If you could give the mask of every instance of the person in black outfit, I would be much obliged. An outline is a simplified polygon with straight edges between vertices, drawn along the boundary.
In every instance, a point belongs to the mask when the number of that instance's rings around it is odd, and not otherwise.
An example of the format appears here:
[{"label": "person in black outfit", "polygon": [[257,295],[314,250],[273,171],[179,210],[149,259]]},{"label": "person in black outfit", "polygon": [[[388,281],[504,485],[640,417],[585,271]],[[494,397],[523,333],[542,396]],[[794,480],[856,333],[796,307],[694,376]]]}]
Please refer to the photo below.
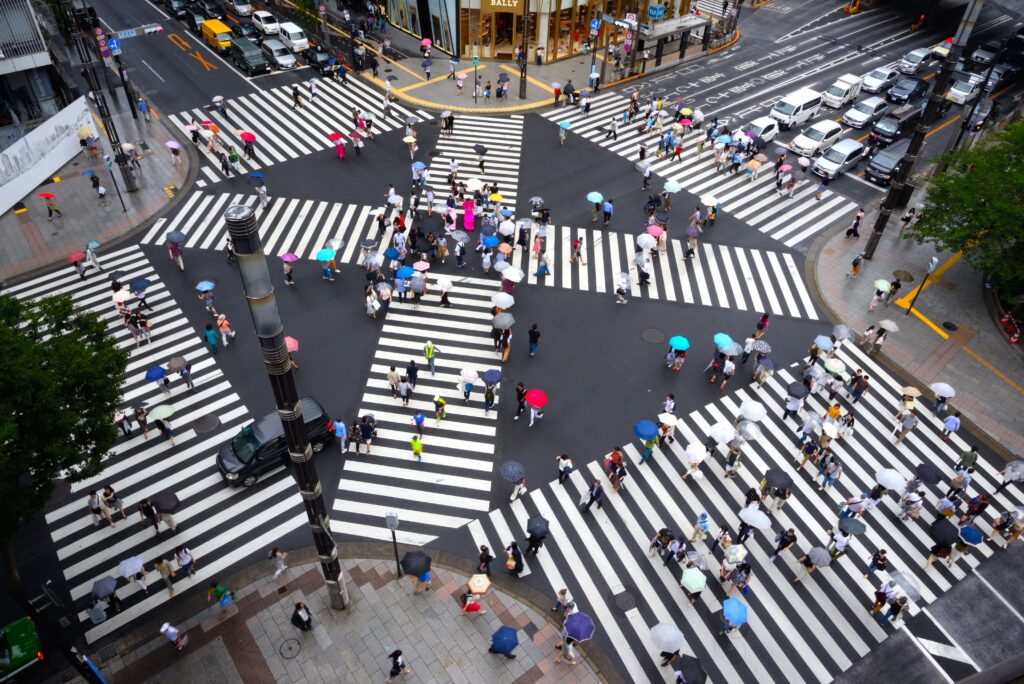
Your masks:
[{"label": "person in black outfit", "polygon": [[303,631],[311,631],[312,627],[312,619],[311,614],[304,603],[298,601],[295,606],[291,619],[292,624]]},{"label": "person in black outfit", "polygon": [[540,535],[530,534],[528,538],[528,545],[525,553],[533,553],[535,556],[542,546],[547,535]]},{"label": "person in black outfit", "polygon": [[485,545],[481,545],[478,560],[478,572],[485,574],[490,576],[491,570],[491,563],[494,559],[494,556],[490,553],[489,548]]},{"label": "person in black outfit", "polygon": [[526,391],[525,387],[523,383],[518,383],[516,387],[516,396],[517,406],[516,413],[513,419],[518,420],[521,414],[525,411],[526,407],[525,399]]},{"label": "person in black outfit", "polygon": [[414,359],[410,361],[405,370],[410,384],[414,389],[417,383],[418,371],[418,367]]}]

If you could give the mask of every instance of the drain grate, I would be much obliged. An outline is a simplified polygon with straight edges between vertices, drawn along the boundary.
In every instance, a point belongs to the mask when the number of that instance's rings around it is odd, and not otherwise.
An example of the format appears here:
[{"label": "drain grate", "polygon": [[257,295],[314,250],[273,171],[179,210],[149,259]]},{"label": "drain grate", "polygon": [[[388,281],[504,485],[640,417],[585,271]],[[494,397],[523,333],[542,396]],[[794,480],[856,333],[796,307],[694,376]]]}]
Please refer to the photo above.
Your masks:
[{"label": "drain grate", "polygon": [[958,330],[958,326],[951,322],[947,321],[942,323],[942,327],[950,331],[954,331]]},{"label": "drain grate", "polygon": [[666,338],[664,332],[656,328],[647,328],[642,331],[641,336],[643,340],[653,344],[659,344],[664,342]]}]

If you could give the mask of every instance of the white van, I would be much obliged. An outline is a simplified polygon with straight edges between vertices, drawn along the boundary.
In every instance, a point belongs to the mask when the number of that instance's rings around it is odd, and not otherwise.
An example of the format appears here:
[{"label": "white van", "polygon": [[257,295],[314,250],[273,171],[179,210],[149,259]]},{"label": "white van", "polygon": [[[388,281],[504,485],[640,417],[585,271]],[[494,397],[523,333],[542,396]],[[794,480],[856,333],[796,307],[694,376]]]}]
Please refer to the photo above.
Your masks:
[{"label": "white van", "polygon": [[807,122],[819,112],[822,104],[822,94],[809,89],[801,89],[786,96],[774,105],[768,116],[779,122],[781,128],[785,129]]},{"label": "white van", "polygon": [[284,22],[279,24],[279,29],[277,38],[287,47],[295,53],[299,53],[309,47],[308,39],[302,29],[294,23],[290,22]]}]

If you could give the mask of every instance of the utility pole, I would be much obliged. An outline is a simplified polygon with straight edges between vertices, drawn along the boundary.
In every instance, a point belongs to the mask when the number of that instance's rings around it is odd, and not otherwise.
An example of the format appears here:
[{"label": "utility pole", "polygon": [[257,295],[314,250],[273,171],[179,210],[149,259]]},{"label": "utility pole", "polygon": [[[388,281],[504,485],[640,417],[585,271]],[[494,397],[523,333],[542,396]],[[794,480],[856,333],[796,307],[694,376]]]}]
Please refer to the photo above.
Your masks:
[{"label": "utility pole", "polygon": [[[529,4],[529,0],[522,0],[523,4],[522,23],[522,32],[523,34],[521,52],[519,99],[526,99],[527,95],[527,63],[529,59],[528,54]],[[474,84],[474,94],[475,92],[475,82]]]},{"label": "utility pole", "polygon": [[994,71],[995,66],[1005,52],[1001,50],[994,55],[981,83],[981,90],[973,102],[967,114],[963,117],[956,137],[951,141],[937,165],[937,174],[945,171],[949,165],[951,153],[957,149],[967,133],[978,106],[987,95],[986,86]]},{"label": "utility pole", "polygon": [[[136,98],[133,90],[127,77],[127,73],[120,54],[120,49],[116,52],[112,51],[112,56],[117,67],[120,78],[128,105],[134,119],[138,120],[139,114],[138,109],[135,104]],[[113,35],[107,34],[108,45]]]},{"label": "utility pole", "polygon": [[273,392],[278,415],[282,423],[294,477],[305,509],[330,599],[331,607],[338,610],[347,608],[348,597],[321,485],[309,443],[289,353],[264,252],[254,208],[235,204],[227,209],[224,216],[233,244],[233,248],[263,359]]},{"label": "utility pole", "polygon": [[916,126],[907,151],[880,208],[876,221],[864,252],[864,257],[869,260],[873,257],[892,212],[899,204],[904,195],[904,189],[913,166],[923,146],[925,137],[932,124],[938,116],[941,103],[949,86],[956,63],[966,44],[979,15],[985,4],[985,0],[969,0],[967,7],[951,47],[929,94],[929,99],[921,119]]}]

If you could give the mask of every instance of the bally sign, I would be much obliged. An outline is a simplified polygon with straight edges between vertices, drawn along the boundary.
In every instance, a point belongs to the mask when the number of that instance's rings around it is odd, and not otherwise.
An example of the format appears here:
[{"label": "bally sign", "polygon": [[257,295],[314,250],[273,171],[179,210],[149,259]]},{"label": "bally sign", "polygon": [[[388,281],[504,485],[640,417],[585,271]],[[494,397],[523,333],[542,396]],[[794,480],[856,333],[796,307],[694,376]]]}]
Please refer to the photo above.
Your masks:
[{"label": "bally sign", "polygon": [[519,8],[520,0],[481,0],[481,9],[484,11],[515,11]]}]

